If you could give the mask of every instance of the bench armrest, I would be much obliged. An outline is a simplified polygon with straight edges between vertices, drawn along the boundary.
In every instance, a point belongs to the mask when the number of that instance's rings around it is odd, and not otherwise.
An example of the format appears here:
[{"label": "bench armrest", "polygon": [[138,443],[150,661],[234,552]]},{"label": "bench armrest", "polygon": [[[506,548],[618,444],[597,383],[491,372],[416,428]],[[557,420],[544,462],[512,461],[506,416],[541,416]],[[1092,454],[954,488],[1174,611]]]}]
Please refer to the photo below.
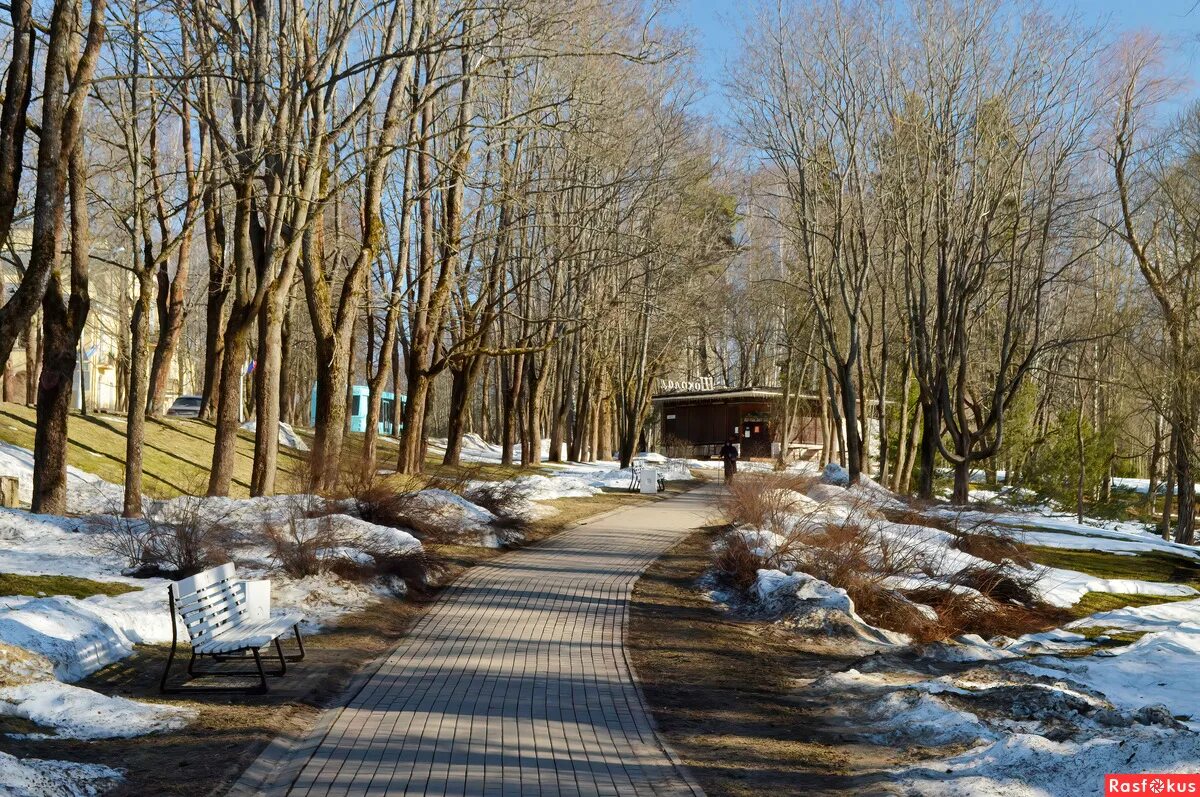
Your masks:
[{"label": "bench armrest", "polygon": [[238,580],[233,586],[244,600],[248,615],[248,619],[265,620],[270,617],[271,597],[271,584],[269,580]]}]

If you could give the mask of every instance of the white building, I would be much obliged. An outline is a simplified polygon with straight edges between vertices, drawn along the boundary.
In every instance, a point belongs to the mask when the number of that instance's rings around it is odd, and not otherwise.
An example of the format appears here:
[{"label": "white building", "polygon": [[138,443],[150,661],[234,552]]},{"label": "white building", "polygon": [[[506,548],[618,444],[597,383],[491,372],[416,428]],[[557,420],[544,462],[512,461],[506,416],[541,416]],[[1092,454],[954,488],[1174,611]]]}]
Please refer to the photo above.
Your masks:
[{"label": "white building", "polygon": [[[90,310],[81,336],[79,357],[74,376],[73,408],[79,410],[86,406],[89,411],[120,412],[128,366],[128,354],[121,340],[127,340],[136,284],[128,271],[112,264],[123,254],[119,251],[100,259],[93,255],[89,269]],[[15,290],[19,277],[13,259],[24,262],[29,256],[31,228],[21,228],[12,230],[11,243],[0,249],[0,282],[6,299]],[[28,355],[25,337],[20,337],[4,369],[2,400],[24,403],[29,376]],[[176,366],[168,377],[165,398],[169,402],[181,393],[179,370]],[[150,335],[153,342],[157,335],[157,317],[152,310]],[[93,251],[104,251],[94,246]]]}]

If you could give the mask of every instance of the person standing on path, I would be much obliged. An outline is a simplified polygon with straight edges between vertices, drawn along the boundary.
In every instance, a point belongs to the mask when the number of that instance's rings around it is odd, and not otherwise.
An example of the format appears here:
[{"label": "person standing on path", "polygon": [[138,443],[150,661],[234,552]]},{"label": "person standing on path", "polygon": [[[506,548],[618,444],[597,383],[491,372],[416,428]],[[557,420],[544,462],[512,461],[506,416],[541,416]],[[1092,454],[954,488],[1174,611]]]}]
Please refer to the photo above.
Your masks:
[{"label": "person standing on path", "polygon": [[730,437],[720,451],[720,455],[724,464],[724,480],[726,485],[731,484],[736,473],[739,454],[738,450],[735,444],[735,438]]}]

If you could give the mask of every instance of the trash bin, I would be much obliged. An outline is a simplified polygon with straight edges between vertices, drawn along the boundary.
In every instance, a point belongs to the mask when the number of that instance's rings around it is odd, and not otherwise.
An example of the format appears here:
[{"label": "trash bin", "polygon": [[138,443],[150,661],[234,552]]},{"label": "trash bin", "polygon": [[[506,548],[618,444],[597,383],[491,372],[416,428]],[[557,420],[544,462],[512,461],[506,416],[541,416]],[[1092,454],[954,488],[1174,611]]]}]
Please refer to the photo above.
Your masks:
[{"label": "trash bin", "polygon": [[658,472],[656,468],[644,467],[639,471],[640,487],[640,492],[646,494],[654,494],[658,492]]}]

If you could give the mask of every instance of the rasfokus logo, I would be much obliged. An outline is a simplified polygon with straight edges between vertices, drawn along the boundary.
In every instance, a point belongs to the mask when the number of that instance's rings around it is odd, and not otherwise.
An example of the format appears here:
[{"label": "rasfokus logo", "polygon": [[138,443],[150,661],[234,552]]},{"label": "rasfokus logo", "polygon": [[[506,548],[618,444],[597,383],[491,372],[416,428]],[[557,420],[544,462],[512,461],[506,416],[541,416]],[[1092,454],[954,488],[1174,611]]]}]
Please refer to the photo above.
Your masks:
[{"label": "rasfokus logo", "polygon": [[1109,774],[1104,776],[1105,786],[1104,791],[1105,797],[1116,795],[1200,795],[1200,774]]}]

